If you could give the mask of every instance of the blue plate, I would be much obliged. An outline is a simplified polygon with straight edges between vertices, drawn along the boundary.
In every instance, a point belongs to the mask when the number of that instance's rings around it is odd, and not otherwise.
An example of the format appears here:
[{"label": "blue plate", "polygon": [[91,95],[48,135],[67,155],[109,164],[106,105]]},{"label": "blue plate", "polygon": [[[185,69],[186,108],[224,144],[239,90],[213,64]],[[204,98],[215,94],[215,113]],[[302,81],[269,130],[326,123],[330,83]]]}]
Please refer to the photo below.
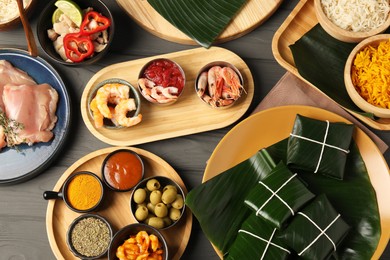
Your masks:
[{"label": "blue plate", "polygon": [[71,111],[70,100],[65,86],[60,76],[51,65],[41,58],[37,57],[31,57],[28,52],[15,49],[0,49],[0,60],[7,60],[14,66],[28,73],[38,84],[47,83],[51,85],[58,93],[59,98],[56,113],[58,120],[53,130],[54,136],[52,140],[46,143],[37,143],[31,146],[24,144],[18,145],[18,149],[12,148],[3,148],[0,152],[0,184],[7,184],[21,182],[33,177],[45,170],[55,158],[63,146],[69,129]]}]

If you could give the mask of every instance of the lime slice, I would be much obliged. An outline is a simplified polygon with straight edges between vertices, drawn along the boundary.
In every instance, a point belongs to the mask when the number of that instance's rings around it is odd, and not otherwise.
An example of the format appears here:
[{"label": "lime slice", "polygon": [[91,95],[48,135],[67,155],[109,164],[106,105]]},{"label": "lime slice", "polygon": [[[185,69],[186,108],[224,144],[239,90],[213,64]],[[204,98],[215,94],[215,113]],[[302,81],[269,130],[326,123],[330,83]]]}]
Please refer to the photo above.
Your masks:
[{"label": "lime slice", "polygon": [[70,0],[59,0],[55,2],[55,6],[56,6],[66,15],[79,27],[81,26],[82,20],[82,12],[80,7],[74,2]]},{"label": "lime slice", "polygon": [[53,24],[57,22],[58,22],[60,17],[63,13],[58,7],[54,12],[52,16],[52,22]]}]

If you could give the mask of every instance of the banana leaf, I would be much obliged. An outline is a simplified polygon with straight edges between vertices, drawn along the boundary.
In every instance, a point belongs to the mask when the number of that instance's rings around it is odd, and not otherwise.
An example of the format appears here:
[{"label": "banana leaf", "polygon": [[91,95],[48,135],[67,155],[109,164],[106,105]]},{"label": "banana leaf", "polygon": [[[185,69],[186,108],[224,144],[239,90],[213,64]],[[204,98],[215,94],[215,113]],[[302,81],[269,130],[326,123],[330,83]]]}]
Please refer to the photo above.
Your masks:
[{"label": "banana leaf", "polygon": [[245,4],[246,0],[231,0],[227,1],[223,0],[215,0],[211,1],[207,0],[171,0],[167,1],[155,0],[148,0],[148,3],[161,15],[169,22],[178,29],[205,48],[209,48],[215,40],[221,33],[235,15],[241,8]]},{"label": "banana leaf", "polygon": [[[286,162],[288,138],[277,143],[260,151],[252,157],[233,167],[191,190],[187,195],[186,204],[191,210],[199,222],[203,231],[210,241],[219,249],[222,254],[226,254],[232,245],[243,222],[250,214],[251,210],[242,203],[250,190],[256,182],[267,177],[278,161]],[[298,175],[308,185],[308,189],[316,195],[325,194],[337,212],[342,214],[344,220],[351,228],[347,236],[335,254],[337,259],[370,259],[377,247],[380,236],[380,218],[375,193],[370,181],[364,162],[354,141],[352,141],[346,164],[346,170],[343,181],[298,170]]]},{"label": "banana leaf", "polygon": [[234,240],[236,235],[244,220],[249,216],[252,211],[244,204],[244,200],[250,188],[255,186],[258,181],[268,176],[275,165],[273,161],[265,151],[260,151],[250,158],[199,186],[190,191],[186,197],[186,203],[191,209],[193,213],[198,219],[203,230],[211,242],[223,252],[226,253]]},{"label": "banana leaf", "polygon": [[[345,165],[354,129],[354,125],[341,122],[327,122],[303,116],[298,114],[295,119],[294,125],[289,139],[287,151],[287,164],[293,168],[306,170],[318,174],[323,174],[327,176],[342,180],[344,175]],[[306,160],[307,156],[313,158],[313,160]]]},{"label": "banana leaf", "polygon": [[281,229],[288,220],[302,207],[309,201],[316,196],[310,192],[297,176],[292,173],[283,162],[280,162],[272,171],[270,175],[262,180],[253,188],[251,190],[245,200],[245,204],[252,208],[257,216],[274,228]]},{"label": "banana leaf", "polygon": [[279,231],[272,227],[266,223],[253,212],[244,222],[238,233],[237,237],[230,249],[225,260],[259,259],[275,259],[280,260],[287,259],[288,255],[291,254],[287,247],[278,237]]},{"label": "banana leaf", "polygon": [[[338,180],[321,175],[314,175],[310,172],[298,171],[299,177],[307,183],[310,190],[317,195],[321,194],[325,194],[332,205],[342,215],[344,220],[351,228],[343,243],[335,254],[335,259],[370,259],[375,251],[380,239],[381,232],[379,211],[377,203],[375,191],[371,184],[367,170],[356,143],[352,140],[350,148],[350,152],[347,158],[346,169],[343,182]],[[281,160],[285,161],[287,157],[286,153],[289,139],[285,139],[267,148],[267,151],[274,160]]]},{"label": "banana leaf", "polygon": [[318,259],[328,259],[341,243],[348,232],[350,227],[345,222],[342,217],[333,207],[324,194],[320,194],[308,205],[298,212],[292,221],[282,233],[279,237],[288,245],[295,250],[300,257],[307,260]]},{"label": "banana leaf", "polygon": [[353,103],[346,90],[344,82],[344,67],[349,54],[356,45],[356,43],[345,43],[334,38],[327,34],[319,24],[317,24],[296,42],[289,46],[292,52],[295,65],[300,75],[307,80],[332,99],[345,108],[358,112],[368,117],[373,118],[373,115],[369,113],[365,113]]}]

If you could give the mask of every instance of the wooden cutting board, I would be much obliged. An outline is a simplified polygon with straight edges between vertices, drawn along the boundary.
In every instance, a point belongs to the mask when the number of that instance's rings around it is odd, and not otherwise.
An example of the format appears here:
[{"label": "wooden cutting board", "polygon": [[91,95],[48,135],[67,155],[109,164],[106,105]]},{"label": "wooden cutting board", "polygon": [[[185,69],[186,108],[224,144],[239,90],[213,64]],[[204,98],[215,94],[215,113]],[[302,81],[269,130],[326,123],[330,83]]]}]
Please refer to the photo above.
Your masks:
[{"label": "wooden cutting board", "polygon": [[[183,44],[187,44],[196,45],[196,42],[183,33],[171,24],[157,12],[153,8],[146,0],[139,1],[125,0],[115,0],[127,14],[143,28],[153,34],[163,39]],[[238,38],[250,32],[265,21],[275,12],[282,2],[284,0],[248,0],[247,2],[217,39],[215,43],[221,43]]]}]

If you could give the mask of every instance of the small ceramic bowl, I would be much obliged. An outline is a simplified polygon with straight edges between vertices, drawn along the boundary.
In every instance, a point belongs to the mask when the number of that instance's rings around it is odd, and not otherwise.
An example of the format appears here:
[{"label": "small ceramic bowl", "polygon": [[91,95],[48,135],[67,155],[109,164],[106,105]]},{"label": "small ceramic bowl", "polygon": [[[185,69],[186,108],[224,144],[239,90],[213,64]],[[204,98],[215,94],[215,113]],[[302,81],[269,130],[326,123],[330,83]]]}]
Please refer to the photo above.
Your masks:
[{"label": "small ceramic bowl", "polygon": [[[142,96],[150,103],[160,105],[170,105],[176,102],[180,97],[184,90],[186,80],[184,71],[179,64],[172,60],[164,58],[159,58],[148,61],[140,70],[138,77],[138,89]],[[160,81],[162,79],[165,81]]]},{"label": "small ceramic bowl", "polygon": [[109,247],[108,254],[108,259],[111,260],[117,259],[116,254],[118,247],[124,244],[126,240],[127,240],[132,236],[136,236],[138,232],[142,231],[146,231],[148,235],[152,234],[156,236],[160,242],[162,250],[163,250],[162,257],[163,260],[169,260],[169,251],[166,239],[164,237],[159,230],[145,224],[139,223],[134,223],[136,224],[131,224],[124,227],[117,232],[112,239]]},{"label": "small ceramic bowl", "polygon": [[[141,181],[138,185],[134,187],[130,197],[130,209],[135,220],[135,221],[149,225],[159,229],[160,230],[164,230],[172,227],[178,223],[182,217],[185,211],[185,195],[183,189],[176,182],[171,179],[167,177],[161,176],[151,176]],[[164,199],[164,190],[169,187],[175,187],[177,194],[181,196],[182,204],[180,201],[172,202],[168,201]],[[137,214],[136,210],[145,211],[145,208],[139,209],[140,204],[146,207],[148,213],[150,214],[147,219],[143,220],[138,220],[137,218],[138,212]],[[150,185],[157,180],[159,184],[157,188],[154,184],[153,187],[161,192],[159,196],[162,198],[156,200],[156,197],[152,199],[153,193],[152,189]],[[160,203],[165,204],[167,209],[166,216],[162,215],[157,216],[156,207],[165,206],[161,205],[156,205]],[[146,196],[144,201],[139,201],[139,195],[137,190],[140,190],[143,189],[146,191]],[[150,216],[153,216],[154,220],[151,220]],[[182,207],[178,207],[179,203]],[[145,215],[145,212],[141,212],[141,213]],[[160,210],[160,215],[162,210]]]},{"label": "small ceramic bowl", "polygon": [[[245,92],[244,87],[244,81],[242,75],[238,69],[232,64],[228,62],[224,61],[215,61],[207,64],[200,69],[196,77],[195,84],[195,91],[202,102],[211,108],[218,109],[225,109],[230,107],[234,105],[239,99],[239,97],[235,99],[225,99],[223,98],[216,102],[211,100],[208,88],[209,83],[208,78],[208,74],[211,68],[218,66],[222,68],[227,67],[231,69],[235,72],[239,79],[239,83],[242,87],[240,90],[240,95]],[[205,88],[204,89],[204,93],[201,93],[201,89]]]},{"label": "small ceramic bowl", "polygon": [[[122,79],[114,78],[110,78],[112,79],[107,79],[99,83],[92,89],[88,95],[88,110],[92,119],[94,118],[94,116],[90,106],[92,100],[96,95],[97,90],[107,84],[122,84],[128,86],[130,90],[129,93],[129,98],[133,98],[135,102],[136,106],[136,110],[128,112],[127,116],[131,117],[135,117],[139,115],[141,110],[141,102],[139,94],[136,88],[130,83]],[[109,119],[104,117],[103,122],[103,127],[111,129],[120,129],[124,127],[125,126],[116,125]],[[96,124],[95,127],[97,127]]]},{"label": "small ceramic bowl", "polygon": [[139,155],[135,152],[131,150],[125,149],[119,149],[107,155],[103,162],[101,170],[103,178],[104,183],[111,189],[115,191],[125,192],[131,190],[135,186],[143,179],[144,175],[144,165],[143,161]]},{"label": "small ceramic bowl", "polygon": [[390,109],[382,108],[371,104],[366,101],[356,90],[354,85],[352,81],[351,74],[352,67],[357,54],[362,50],[368,46],[377,47],[379,43],[385,41],[389,41],[390,37],[390,34],[382,34],[373,36],[359,43],[351,52],[346,62],[344,72],[344,80],[346,89],[350,97],[355,104],[361,109],[366,112],[371,113],[378,117],[383,118],[390,118]]},{"label": "small ceramic bowl", "polygon": [[[113,235],[113,231],[111,226],[109,222],[103,217],[99,215],[95,214],[83,214],[75,219],[70,225],[67,232],[67,240],[66,240],[69,250],[77,257],[81,259],[98,259],[106,255],[110,245]],[[83,245],[79,244],[81,243],[86,243]],[[100,249],[98,245],[101,247]]]},{"label": "small ceramic bowl", "polygon": [[[18,26],[21,25],[21,20],[19,15],[18,6],[16,1],[6,1],[10,3],[6,7],[5,5],[5,10],[0,9],[0,14],[1,12],[3,16],[8,10],[8,12],[13,15],[7,19],[0,20],[0,31],[5,31],[13,29]],[[38,0],[25,0],[24,2],[24,6],[26,17],[30,17],[36,5],[37,1]]]},{"label": "small ceramic bowl", "polygon": [[[80,213],[85,213],[94,211],[98,209],[102,202],[104,195],[104,188],[101,179],[95,174],[91,172],[85,171],[81,171],[70,175],[65,181],[60,192],[52,191],[45,191],[43,194],[44,199],[48,200],[51,199],[62,199],[69,208],[74,211]],[[85,205],[79,206],[78,201],[91,203],[91,206],[87,208],[83,206]],[[97,193],[93,194],[91,184],[96,184],[97,189]],[[86,181],[81,181],[80,178],[86,176],[90,183],[86,185]],[[71,194],[70,190],[76,191]],[[80,200],[81,197],[84,200]],[[85,198],[82,196],[87,196]],[[84,184],[80,185],[77,184]]]},{"label": "small ceramic bowl", "polygon": [[359,42],[365,39],[374,35],[379,34],[385,31],[390,25],[390,14],[384,23],[380,26],[376,28],[366,32],[354,32],[349,30],[343,29],[330,20],[327,16],[323,9],[321,2],[323,0],[314,0],[314,4],[316,16],[320,24],[325,31],[334,38],[344,42],[351,42],[349,43]]},{"label": "small ceramic bowl", "polygon": [[65,65],[72,66],[88,65],[92,64],[96,62],[106,55],[109,49],[114,37],[114,30],[115,26],[113,16],[110,10],[102,0],[88,1],[90,0],[73,0],[83,10],[89,7],[92,7],[94,11],[95,11],[110,19],[111,24],[108,29],[108,41],[106,47],[100,52],[94,52],[94,56],[87,58],[80,62],[73,62],[65,61],[57,52],[54,47],[53,42],[48,36],[48,30],[53,28],[52,16],[57,7],[54,5],[57,0],[53,0],[48,3],[41,13],[37,25],[37,36],[41,47],[47,56],[55,62]]}]

